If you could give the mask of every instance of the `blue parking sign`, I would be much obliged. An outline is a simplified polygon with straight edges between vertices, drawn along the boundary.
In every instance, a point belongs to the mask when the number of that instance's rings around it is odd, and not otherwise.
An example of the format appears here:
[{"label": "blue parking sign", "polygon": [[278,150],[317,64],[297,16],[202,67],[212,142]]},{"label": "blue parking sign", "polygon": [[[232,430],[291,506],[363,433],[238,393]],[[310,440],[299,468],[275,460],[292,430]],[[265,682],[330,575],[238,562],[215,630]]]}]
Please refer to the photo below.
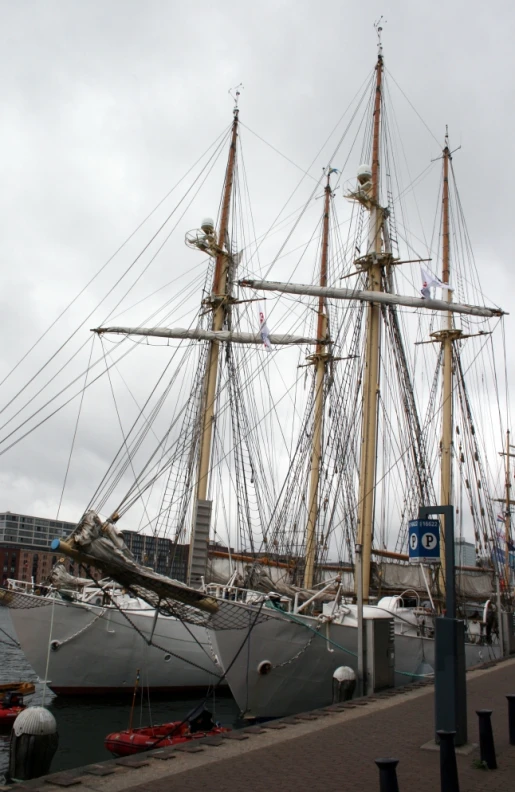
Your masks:
[{"label": "blue parking sign", "polygon": [[409,559],[411,563],[435,563],[439,561],[440,557],[440,525],[438,520],[425,520],[417,519],[409,521]]}]

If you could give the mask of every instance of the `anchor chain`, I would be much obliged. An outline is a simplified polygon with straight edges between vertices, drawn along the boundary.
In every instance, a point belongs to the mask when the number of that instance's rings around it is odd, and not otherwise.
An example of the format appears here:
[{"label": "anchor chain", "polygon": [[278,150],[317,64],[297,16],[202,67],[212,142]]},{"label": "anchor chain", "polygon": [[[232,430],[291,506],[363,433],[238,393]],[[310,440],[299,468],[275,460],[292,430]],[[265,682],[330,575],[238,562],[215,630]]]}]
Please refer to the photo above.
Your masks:
[{"label": "anchor chain", "polygon": [[315,637],[319,635],[320,630],[327,621],[319,621],[317,628],[313,631],[310,637],[307,642],[297,653],[287,660],[277,664],[272,665],[272,669],[280,668],[294,662],[309,648]]},{"label": "anchor chain", "polygon": [[88,629],[105,614],[106,609],[104,608],[101,613],[94,617],[92,621],[76,632],[67,638],[60,640],[52,640],[51,645],[52,651],[56,651],[69,642],[76,638],[83,633]]}]

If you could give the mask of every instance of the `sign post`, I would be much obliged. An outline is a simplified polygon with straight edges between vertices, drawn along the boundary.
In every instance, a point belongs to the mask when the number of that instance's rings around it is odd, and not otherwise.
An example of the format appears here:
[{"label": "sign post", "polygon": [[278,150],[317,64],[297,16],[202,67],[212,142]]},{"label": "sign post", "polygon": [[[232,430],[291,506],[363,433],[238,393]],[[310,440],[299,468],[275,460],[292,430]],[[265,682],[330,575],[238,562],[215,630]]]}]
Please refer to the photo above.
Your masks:
[{"label": "sign post", "polygon": [[[465,665],[465,625],[463,620],[456,619],[454,520],[454,506],[449,506],[419,507],[419,519],[410,522],[410,560],[417,558],[417,562],[435,558],[436,545],[439,553],[439,521],[427,519],[431,516],[442,514],[445,518],[446,606],[444,615],[435,619],[435,731],[455,731],[455,744],[459,746],[467,743],[467,711]],[[415,545],[412,551],[411,541]],[[436,522],[438,529],[434,528]]]}]

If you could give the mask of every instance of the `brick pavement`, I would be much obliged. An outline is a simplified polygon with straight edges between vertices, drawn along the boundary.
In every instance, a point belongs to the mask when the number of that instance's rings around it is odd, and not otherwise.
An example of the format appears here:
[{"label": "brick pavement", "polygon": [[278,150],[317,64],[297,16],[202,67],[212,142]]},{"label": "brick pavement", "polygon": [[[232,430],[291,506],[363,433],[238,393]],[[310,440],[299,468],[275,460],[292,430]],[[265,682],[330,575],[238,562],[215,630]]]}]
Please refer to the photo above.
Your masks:
[{"label": "brick pavement", "polygon": [[[224,760],[220,760],[133,788],[133,792],[188,792],[206,790],[213,792],[262,792],[303,792],[308,790],[312,792],[361,792],[379,789],[378,772],[373,759],[384,756],[393,756],[399,759],[398,778],[400,792],[434,792],[439,789],[439,755],[437,751],[421,750],[420,746],[432,738],[433,730],[433,687],[420,690],[421,695],[403,700],[402,695],[394,698],[399,703],[382,710],[363,708],[357,717],[332,725],[330,716],[312,733]],[[499,769],[495,771],[477,770],[472,764],[479,755],[478,749],[468,756],[457,756],[461,792],[513,792],[515,788],[515,747],[510,747],[508,741],[506,693],[515,692],[515,660],[500,663],[494,670],[473,673],[467,681],[469,741],[478,741],[476,709],[485,708],[494,709],[492,719]],[[348,710],[349,716],[357,711]]]}]

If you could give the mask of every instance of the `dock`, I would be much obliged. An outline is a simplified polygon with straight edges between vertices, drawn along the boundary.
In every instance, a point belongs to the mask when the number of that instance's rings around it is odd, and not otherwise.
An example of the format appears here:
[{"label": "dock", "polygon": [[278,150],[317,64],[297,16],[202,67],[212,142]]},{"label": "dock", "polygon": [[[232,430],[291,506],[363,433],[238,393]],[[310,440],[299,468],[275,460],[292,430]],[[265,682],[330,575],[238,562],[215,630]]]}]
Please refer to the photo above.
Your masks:
[{"label": "dock", "polygon": [[[432,683],[421,682],[373,696],[235,731],[224,737],[207,738],[180,747],[160,749],[126,758],[83,767],[6,787],[1,790],[59,792],[72,785],[77,792],[171,792],[201,792],[233,792],[243,790],[254,792],[314,792],[318,791],[367,792],[379,789],[378,771],[374,760],[381,757],[393,757],[399,760],[397,774],[400,792],[433,792],[440,789],[438,749],[421,748],[434,738],[434,687]],[[513,792],[515,785],[515,746],[509,746],[507,694],[515,693],[515,658],[487,665],[467,672],[468,737],[471,744],[456,750],[461,792]],[[479,768],[478,726],[477,709],[491,709],[498,770]]]}]

